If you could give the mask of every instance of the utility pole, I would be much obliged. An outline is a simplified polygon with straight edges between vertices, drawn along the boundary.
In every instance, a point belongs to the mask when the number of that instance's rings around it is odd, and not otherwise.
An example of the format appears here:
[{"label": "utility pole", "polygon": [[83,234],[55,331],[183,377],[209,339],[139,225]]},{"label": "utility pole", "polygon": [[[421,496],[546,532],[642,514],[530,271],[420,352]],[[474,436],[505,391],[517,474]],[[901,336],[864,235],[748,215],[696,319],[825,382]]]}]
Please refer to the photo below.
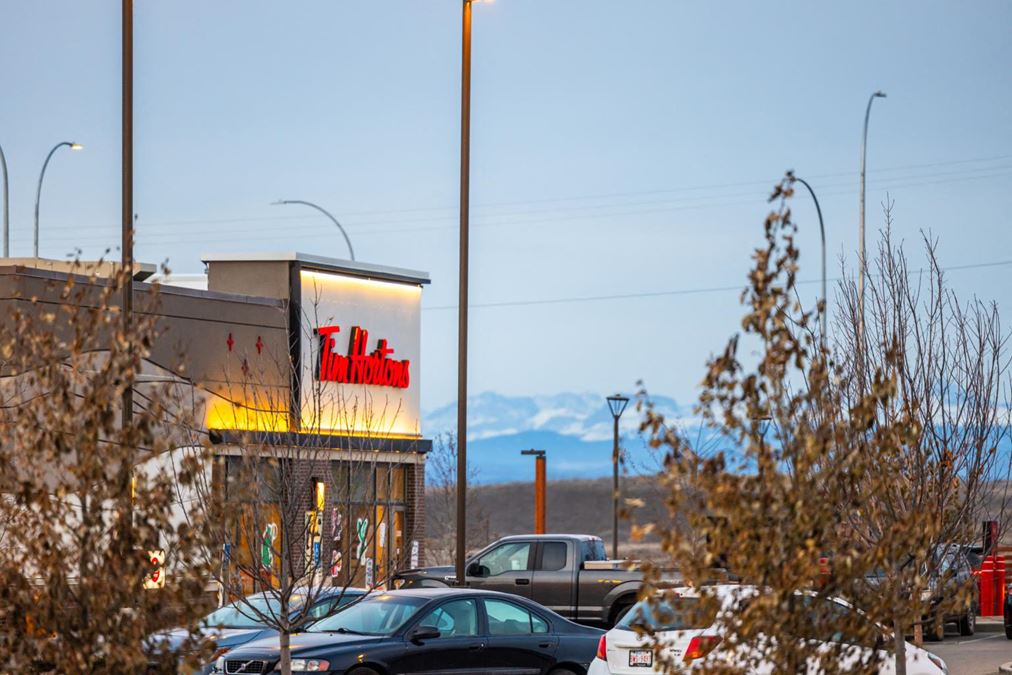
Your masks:
[{"label": "utility pole", "polygon": [[456,555],[455,568],[457,585],[465,584],[467,462],[467,379],[468,313],[469,218],[470,101],[471,59],[471,24],[472,0],[463,0],[462,13],[462,45],[460,173],[458,338],[457,454],[456,535]]},{"label": "utility pole", "polygon": [[[122,285],[121,316],[121,328],[123,336],[123,344],[129,356],[133,347],[130,340],[133,288],[133,71],[133,0],[122,0],[122,13],[121,132],[122,136],[121,235],[121,280]],[[133,462],[124,462],[120,469],[120,494],[123,501],[122,549],[125,564],[127,556],[134,555],[132,539],[132,478]],[[131,436],[133,401],[133,373],[124,372],[124,387],[122,397],[122,441],[129,443]]]}]

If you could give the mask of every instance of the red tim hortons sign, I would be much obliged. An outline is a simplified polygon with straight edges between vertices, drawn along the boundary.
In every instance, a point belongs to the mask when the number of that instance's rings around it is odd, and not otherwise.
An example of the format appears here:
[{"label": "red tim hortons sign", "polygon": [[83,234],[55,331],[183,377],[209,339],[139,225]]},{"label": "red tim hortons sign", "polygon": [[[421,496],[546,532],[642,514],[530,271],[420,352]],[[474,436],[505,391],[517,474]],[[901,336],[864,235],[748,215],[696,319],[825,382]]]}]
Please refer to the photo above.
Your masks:
[{"label": "red tim hortons sign", "polygon": [[341,330],[339,326],[327,326],[316,329],[320,341],[319,356],[315,371],[317,381],[392,387],[403,389],[408,388],[410,381],[410,361],[387,358],[395,352],[388,345],[387,339],[379,339],[375,350],[367,354],[368,331],[356,326],[351,328],[347,355],[338,353],[336,349],[336,336]]}]

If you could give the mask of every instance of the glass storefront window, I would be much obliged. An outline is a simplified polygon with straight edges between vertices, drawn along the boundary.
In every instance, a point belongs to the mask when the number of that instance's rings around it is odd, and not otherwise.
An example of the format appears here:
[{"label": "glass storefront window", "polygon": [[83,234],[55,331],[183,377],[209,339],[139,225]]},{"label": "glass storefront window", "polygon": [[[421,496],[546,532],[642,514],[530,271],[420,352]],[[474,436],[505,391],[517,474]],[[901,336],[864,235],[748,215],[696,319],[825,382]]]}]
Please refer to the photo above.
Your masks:
[{"label": "glass storefront window", "polygon": [[336,524],[331,535],[331,549],[336,552],[332,557],[331,574],[335,585],[365,586],[368,581],[382,588],[387,588],[386,581],[392,573],[406,566],[405,550],[406,470],[405,465],[381,462],[333,461],[331,474],[334,485],[333,513],[328,519]]},{"label": "glass storefront window", "polygon": [[375,493],[374,478],[374,466],[371,464],[355,465],[350,467],[350,490],[351,502],[356,503],[364,503],[373,502]]}]

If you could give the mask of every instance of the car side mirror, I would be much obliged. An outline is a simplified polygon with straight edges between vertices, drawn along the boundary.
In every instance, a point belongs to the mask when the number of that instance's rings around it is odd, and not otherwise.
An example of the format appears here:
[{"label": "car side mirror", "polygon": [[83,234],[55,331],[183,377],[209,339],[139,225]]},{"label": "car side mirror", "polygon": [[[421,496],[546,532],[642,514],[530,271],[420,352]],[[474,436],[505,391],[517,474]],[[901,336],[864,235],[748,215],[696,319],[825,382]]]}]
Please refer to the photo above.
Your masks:
[{"label": "car side mirror", "polygon": [[437,639],[442,635],[439,629],[434,626],[419,626],[410,633],[410,638],[412,642],[421,642],[426,640]]},{"label": "car side mirror", "polygon": [[485,576],[483,573],[483,566],[476,562],[471,564],[467,567],[466,574],[467,576],[480,577]]}]

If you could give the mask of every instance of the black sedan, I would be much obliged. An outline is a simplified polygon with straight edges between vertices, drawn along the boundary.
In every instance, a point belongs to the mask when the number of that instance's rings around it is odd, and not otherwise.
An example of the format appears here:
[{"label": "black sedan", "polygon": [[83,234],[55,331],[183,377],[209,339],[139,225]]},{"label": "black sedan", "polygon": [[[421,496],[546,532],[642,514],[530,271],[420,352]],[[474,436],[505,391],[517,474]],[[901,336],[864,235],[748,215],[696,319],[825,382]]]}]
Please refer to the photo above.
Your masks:
[{"label": "black sedan", "polygon": [[[520,675],[583,675],[594,657],[602,631],[575,624],[537,604],[520,597],[490,591],[435,588],[398,590],[369,596],[337,614],[312,625],[309,632],[291,635],[292,672],[322,672],[344,675],[394,675],[410,673],[472,674],[508,672]],[[242,673],[269,673],[278,669],[279,649],[277,638],[269,638],[238,647],[216,661],[215,672],[231,675]]]},{"label": "black sedan", "polygon": [[[277,616],[280,612],[280,602],[276,592],[260,592],[219,608],[201,620],[195,629],[179,628],[155,634],[148,639],[146,647],[152,655],[152,673],[157,670],[158,654],[169,653],[181,659],[187,655],[182,651],[189,638],[194,637],[214,642],[216,648],[215,657],[225,654],[238,646],[258,639],[276,636],[277,632],[263,623],[262,616]],[[290,615],[293,620],[303,615],[308,622],[313,622],[362,597],[368,592],[364,589],[335,587],[325,587],[313,589],[296,589],[290,596]],[[199,672],[204,673],[212,672],[213,660]],[[313,604],[307,608],[303,606],[309,597]]]}]

